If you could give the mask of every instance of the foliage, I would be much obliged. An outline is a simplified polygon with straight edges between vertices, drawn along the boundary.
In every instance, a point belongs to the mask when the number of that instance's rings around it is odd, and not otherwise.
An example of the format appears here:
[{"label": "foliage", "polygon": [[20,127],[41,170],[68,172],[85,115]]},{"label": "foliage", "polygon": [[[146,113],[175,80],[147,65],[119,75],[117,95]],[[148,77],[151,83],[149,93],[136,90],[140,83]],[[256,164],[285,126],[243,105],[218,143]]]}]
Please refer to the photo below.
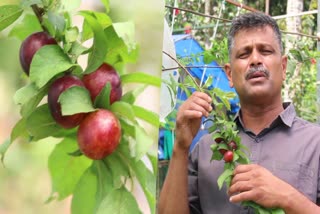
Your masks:
[{"label": "foliage", "polygon": [[[63,115],[94,111],[98,108],[105,108],[115,113],[121,123],[122,131],[121,143],[113,154],[101,160],[92,160],[80,154],[76,139],[77,127],[69,130],[64,129],[56,123],[51,116],[45,99],[51,83],[66,72],[71,73],[81,78],[84,74],[92,72],[105,62],[114,66],[118,72],[123,85],[132,84],[140,84],[144,87],[149,86],[160,87],[160,79],[143,72],[136,72],[128,73],[125,68],[126,64],[136,62],[139,56],[139,45],[132,43],[134,39],[124,37],[132,34],[132,22],[114,23],[109,15],[110,7],[108,0],[101,0],[105,12],[89,11],[90,10],[77,11],[81,1],[37,0],[24,0],[19,4],[0,6],[0,30],[9,30],[8,36],[23,40],[33,32],[45,30],[58,41],[57,45],[44,46],[36,53],[31,63],[30,76],[26,79],[27,84],[18,90],[14,97],[15,103],[20,106],[21,119],[17,122],[11,133],[11,139],[0,145],[0,154],[2,161],[9,147],[19,138],[30,143],[36,143],[49,137],[60,140],[48,158],[48,167],[50,172],[52,184],[52,192],[48,201],[55,199],[62,200],[72,195],[72,213],[124,213],[130,211],[130,213],[141,213],[138,203],[132,192],[134,181],[137,180],[142,189],[149,204],[151,214],[155,213],[156,157],[150,150],[153,143],[152,137],[141,124],[141,120],[146,122],[157,128],[159,119],[155,113],[135,104],[136,100],[143,90],[128,90],[119,101],[109,105],[110,87],[106,86],[99,96],[100,101],[103,98],[109,101],[104,103],[92,103],[88,93],[76,87],[70,88],[60,96]],[[73,16],[80,15],[84,20],[81,30],[71,22]],[[81,67],[78,61],[81,56],[87,57],[87,64],[85,68]],[[142,161],[142,157],[148,157],[153,168],[148,167],[146,163]],[[93,42],[90,47],[85,46],[88,41]],[[21,20],[20,24],[15,22],[17,18]]]}]

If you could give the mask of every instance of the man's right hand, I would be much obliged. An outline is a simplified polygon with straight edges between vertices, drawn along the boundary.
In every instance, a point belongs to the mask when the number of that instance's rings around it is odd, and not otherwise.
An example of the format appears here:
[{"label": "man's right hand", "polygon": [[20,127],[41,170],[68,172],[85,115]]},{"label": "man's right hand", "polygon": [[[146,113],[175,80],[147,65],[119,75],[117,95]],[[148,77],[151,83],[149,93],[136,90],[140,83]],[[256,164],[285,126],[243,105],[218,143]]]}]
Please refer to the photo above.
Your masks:
[{"label": "man's right hand", "polygon": [[205,93],[196,91],[179,107],[176,120],[176,138],[175,143],[176,141],[176,147],[184,151],[188,151],[193,139],[196,135],[200,127],[201,123],[202,116],[207,117],[212,109],[211,104],[212,98]]}]

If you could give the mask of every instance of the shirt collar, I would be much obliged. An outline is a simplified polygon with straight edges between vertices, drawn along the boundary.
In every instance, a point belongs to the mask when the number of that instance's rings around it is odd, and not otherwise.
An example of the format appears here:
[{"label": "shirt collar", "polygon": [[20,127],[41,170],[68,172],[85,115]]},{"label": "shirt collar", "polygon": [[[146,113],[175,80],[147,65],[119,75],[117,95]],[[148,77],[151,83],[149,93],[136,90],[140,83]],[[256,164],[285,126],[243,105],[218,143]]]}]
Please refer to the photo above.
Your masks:
[{"label": "shirt collar", "polygon": [[[284,102],[283,105],[284,109],[280,114],[278,118],[280,118],[283,123],[289,127],[291,127],[293,123],[294,119],[296,116],[296,114],[295,109],[293,104],[289,102]],[[242,126],[243,128],[243,123],[241,117],[241,108],[236,114],[234,118],[234,121],[240,123]]]}]

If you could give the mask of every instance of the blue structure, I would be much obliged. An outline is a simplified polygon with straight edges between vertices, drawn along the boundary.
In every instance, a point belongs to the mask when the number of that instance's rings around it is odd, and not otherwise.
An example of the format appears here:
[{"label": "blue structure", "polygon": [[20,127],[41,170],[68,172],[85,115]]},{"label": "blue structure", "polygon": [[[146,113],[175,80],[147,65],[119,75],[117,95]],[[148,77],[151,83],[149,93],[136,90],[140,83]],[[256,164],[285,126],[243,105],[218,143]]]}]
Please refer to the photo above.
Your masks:
[{"label": "blue structure", "polygon": [[[214,68],[206,68],[201,54],[204,50],[200,45],[195,39],[188,35],[182,34],[184,35],[173,35],[173,37],[175,44],[177,58],[184,59],[190,59],[190,63],[186,66],[198,66],[200,67],[188,68],[188,70],[192,75],[192,76],[202,81],[203,83],[211,76],[213,79],[212,83],[210,87],[217,87],[224,91],[230,91],[235,92],[234,88],[230,88],[228,79],[224,71],[220,67]],[[208,133],[207,129],[199,130],[197,135],[193,140],[190,150],[192,150],[194,146],[204,134]],[[238,103],[239,103],[238,97],[230,101],[231,107],[231,113],[236,113],[239,109]],[[182,90],[178,89],[177,100],[187,100],[187,95]],[[163,142],[164,130],[160,130],[159,137],[159,150],[163,146]],[[220,66],[214,61],[206,66]],[[159,153],[159,160],[167,157],[161,157],[160,152]],[[178,109],[179,105],[174,108]],[[192,92],[196,89],[191,89]]]}]

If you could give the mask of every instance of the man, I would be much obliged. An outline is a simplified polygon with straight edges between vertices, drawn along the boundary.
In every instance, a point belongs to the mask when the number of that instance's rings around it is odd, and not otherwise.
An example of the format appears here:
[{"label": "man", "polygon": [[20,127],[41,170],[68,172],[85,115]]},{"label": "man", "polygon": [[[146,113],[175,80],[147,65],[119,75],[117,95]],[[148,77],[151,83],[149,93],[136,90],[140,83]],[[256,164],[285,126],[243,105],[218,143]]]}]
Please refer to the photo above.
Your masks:
[{"label": "man", "polygon": [[286,75],[287,57],[282,55],[283,50],[280,31],[275,21],[268,16],[261,13],[250,13],[240,16],[233,20],[228,39],[230,64],[225,64],[225,70],[231,86],[235,88],[239,96],[241,109],[235,120],[243,144],[250,148],[250,159],[253,164],[243,165],[238,165],[235,170],[230,188],[219,190],[217,184],[217,179],[223,170],[224,161],[210,161],[211,155],[210,145],[214,143],[210,135],[204,136],[189,155],[188,150],[192,140],[199,129],[202,116],[207,116],[212,109],[210,97],[204,93],[198,92],[193,93],[180,107],[176,119],[176,136],[173,154],[166,179],[161,192],[159,203],[159,214],[168,214],[206,213],[215,214],[252,213],[248,208],[240,206],[240,202],[247,201],[253,201],[265,207],[276,207],[281,208],[288,214],[307,214],[320,213],[320,209],[317,205],[320,201],[320,127],[305,121],[297,117],[293,105],[289,103],[282,103],[281,88]]}]

